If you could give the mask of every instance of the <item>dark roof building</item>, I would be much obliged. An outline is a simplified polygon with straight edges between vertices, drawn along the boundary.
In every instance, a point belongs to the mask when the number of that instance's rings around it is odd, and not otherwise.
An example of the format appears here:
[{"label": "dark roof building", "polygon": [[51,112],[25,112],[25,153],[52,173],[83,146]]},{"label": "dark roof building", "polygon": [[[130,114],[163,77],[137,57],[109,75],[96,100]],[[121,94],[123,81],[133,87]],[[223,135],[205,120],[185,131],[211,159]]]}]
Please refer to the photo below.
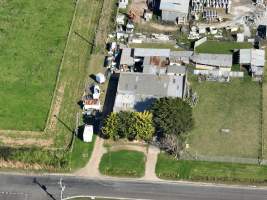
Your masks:
[{"label": "dark roof building", "polygon": [[185,85],[186,83],[185,76],[167,75],[168,74],[163,75],[159,75],[139,73],[121,73],[119,79],[116,98],[115,103],[113,110],[114,112],[118,112],[124,110],[130,110],[143,111],[147,109],[152,103],[155,99],[165,97],[178,97],[183,98]]}]

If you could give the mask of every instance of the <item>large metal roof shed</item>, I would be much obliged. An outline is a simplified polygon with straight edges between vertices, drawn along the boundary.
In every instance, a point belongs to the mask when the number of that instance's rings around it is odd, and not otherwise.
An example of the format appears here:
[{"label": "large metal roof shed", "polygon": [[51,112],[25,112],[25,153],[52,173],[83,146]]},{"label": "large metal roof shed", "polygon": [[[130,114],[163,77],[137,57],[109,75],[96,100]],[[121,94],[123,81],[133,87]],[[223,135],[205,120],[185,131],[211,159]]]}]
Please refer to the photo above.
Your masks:
[{"label": "large metal roof shed", "polygon": [[170,57],[170,49],[160,49],[144,48],[135,48],[134,52],[134,56],[137,57],[151,57],[155,56],[164,57]]}]

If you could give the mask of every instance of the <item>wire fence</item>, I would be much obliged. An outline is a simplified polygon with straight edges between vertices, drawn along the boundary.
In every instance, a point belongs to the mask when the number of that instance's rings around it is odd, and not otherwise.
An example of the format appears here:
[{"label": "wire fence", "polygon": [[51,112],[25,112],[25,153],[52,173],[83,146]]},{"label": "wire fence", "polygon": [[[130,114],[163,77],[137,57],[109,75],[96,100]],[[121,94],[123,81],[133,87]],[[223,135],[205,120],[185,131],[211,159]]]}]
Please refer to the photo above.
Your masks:
[{"label": "wire fence", "polygon": [[267,165],[267,160],[262,160],[260,157],[256,158],[235,157],[229,156],[212,156],[202,155],[197,153],[193,154],[187,151],[182,154],[181,155],[181,159],[188,160],[208,161],[211,162],[225,162],[232,163],[249,164],[266,165]]}]

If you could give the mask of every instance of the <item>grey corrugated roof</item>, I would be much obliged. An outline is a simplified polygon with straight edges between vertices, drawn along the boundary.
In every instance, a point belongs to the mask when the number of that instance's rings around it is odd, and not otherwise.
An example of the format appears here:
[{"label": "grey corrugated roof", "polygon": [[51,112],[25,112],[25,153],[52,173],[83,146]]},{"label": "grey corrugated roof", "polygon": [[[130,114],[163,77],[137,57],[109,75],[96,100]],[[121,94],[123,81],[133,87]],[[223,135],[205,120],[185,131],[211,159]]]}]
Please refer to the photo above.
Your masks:
[{"label": "grey corrugated roof", "polygon": [[207,65],[211,66],[226,67],[232,67],[233,59],[231,54],[213,54],[202,53],[198,54],[194,54],[191,58],[192,61],[199,64]]},{"label": "grey corrugated roof", "polygon": [[135,48],[134,51],[134,56],[137,57],[150,57],[157,56],[166,57],[170,57],[170,49],[160,49],[144,48]]},{"label": "grey corrugated roof", "polygon": [[243,64],[250,64],[251,62],[251,50],[249,49],[240,49],[240,63]]},{"label": "grey corrugated roof", "polygon": [[123,48],[122,51],[120,63],[122,65],[134,65],[134,58],[132,56],[132,49],[130,48]]},{"label": "grey corrugated roof", "polygon": [[257,49],[240,49],[240,64],[251,64],[253,66],[264,66],[265,64],[265,50]]},{"label": "grey corrugated roof", "polygon": [[193,55],[193,51],[171,51],[170,56],[170,61],[173,62],[183,61],[184,62],[189,62],[190,57]]},{"label": "grey corrugated roof", "polygon": [[170,58],[181,57],[189,57],[193,55],[193,51],[171,51],[170,56]]},{"label": "grey corrugated roof", "polygon": [[190,0],[161,0],[160,6],[160,10],[164,10],[177,12],[184,13],[188,13],[189,9]]},{"label": "grey corrugated roof", "polygon": [[175,65],[170,65],[172,66],[168,66],[167,73],[170,74],[185,74],[186,72],[186,67],[185,66]]},{"label": "grey corrugated roof", "polygon": [[257,49],[251,49],[251,65],[254,66],[264,66],[265,64],[265,50]]},{"label": "grey corrugated roof", "polygon": [[182,97],[183,95],[183,90],[184,78],[180,76],[168,75],[159,75],[161,76],[151,74],[135,73],[121,73],[120,76],[119,81],[118,88],[117,92],[119,93],[139,95],[145,96],[158,97],[158,98],[163,97]]}]

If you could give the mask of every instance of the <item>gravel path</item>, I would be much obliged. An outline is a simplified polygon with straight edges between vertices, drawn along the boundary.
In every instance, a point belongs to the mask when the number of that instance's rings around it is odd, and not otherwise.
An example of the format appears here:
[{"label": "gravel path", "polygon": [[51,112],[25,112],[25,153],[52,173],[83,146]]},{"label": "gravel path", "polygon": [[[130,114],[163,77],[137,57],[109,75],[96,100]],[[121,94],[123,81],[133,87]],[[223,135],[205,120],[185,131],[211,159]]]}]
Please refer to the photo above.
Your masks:
[{"label": "gravel path", "polygon": [[104,142],[104,139],[97,137],[96,141],[95,142],[93,151],[90,159],[86,166],[83,168],[74,173],[74,174],[78,176],[89,177],[99,178],[103,176],[99,173],[98,167],[100,163],[102,156],[106,151],[105,147],[103,146]]},{"label": "gravel path", "polygon": [[[128,150],[139,151],[144,153],[146,157],[146,163],[145,176],[139,179],[142,180],[159,180],[156,175],[155,173],[155,169],[157,161],[157,157],[160,151],[157,147],[151,145],[147,148],[146,146],[134,145],[117,145],[110,147],[109,151]],[[74,175],[84,177],[102,178],[108,176],[101,175],[98,168],[102,157],[107,151],[105,147],[103,146],[104,142],[104,139],[97,137],[92,154],[92,155],[89,161],[85,167],[81,169],[74,173]]]}]

